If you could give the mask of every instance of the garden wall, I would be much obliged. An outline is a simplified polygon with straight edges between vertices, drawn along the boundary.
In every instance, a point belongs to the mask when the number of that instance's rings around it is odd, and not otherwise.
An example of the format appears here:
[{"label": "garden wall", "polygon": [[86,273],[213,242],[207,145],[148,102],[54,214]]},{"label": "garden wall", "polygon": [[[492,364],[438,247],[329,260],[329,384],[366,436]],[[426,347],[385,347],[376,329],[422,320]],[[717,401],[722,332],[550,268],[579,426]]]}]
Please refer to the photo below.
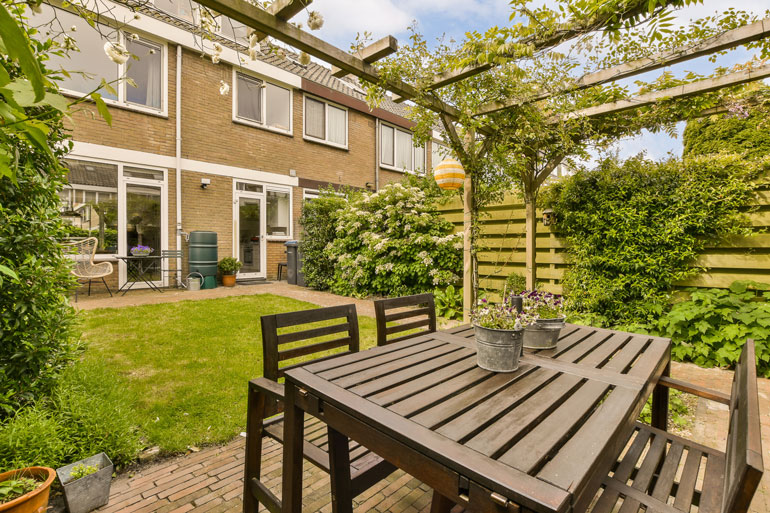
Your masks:
[{"label": "garden wall", "polygon": [[[770,283],[770,221],[770,185],[759,190],[757,210],[748,214],[756,234],[749,237],[734,237],[721,244],[710,247],[692,264],[704,267],[707,271],[677,284],[683,287],[689,286],[727,288],[734,280],[753,280],[766,283]],[[514,272],[525,275],[525,213],[523,199],[509,193],[502,202],[483,209],[480,248],[478,255],[480,287],[491,291],[502,290],[507,276]],[[564,240],[557,236],[558,225],[544,227],[540,221],[537,226],[537,275],[546,290],[556,293],[562,293],[561,278],[569,264],[568,255]],[[458,198],[438,208],[446,218],[455,225],[455,231],[462,231],[462,201]]]}]

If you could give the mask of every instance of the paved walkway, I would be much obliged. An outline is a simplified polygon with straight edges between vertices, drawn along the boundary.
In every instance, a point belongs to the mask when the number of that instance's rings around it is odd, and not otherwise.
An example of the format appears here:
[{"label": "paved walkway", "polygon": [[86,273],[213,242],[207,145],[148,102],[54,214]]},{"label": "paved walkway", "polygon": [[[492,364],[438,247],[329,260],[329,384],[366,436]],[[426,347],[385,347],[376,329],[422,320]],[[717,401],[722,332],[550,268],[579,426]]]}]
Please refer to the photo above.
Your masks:
[{"label": "paved walkway", "polygon": [[168,303],[189,300],[200,300],[235,296],[261,294],[273,294],[288,297],[322,306],[333,306],[343,304],[355,303],[359,315],[374,317],[373,301],[340,296],[290,284],[284,281],[280,282],[265,282],[257,284],[239,284],[234,287],[226,287],[218,286],[217,288],[197,291],[188,291],[184,289],[164,289],[163,294],[148,289],[132,290],[125,295],[116,295],[112,297],[105,293],[95,294],[90,297],[79,295],[78,302],[73,304],[78,310],[88,310],[100,308],[115,308],[151,304]]},{"label": "paved walkway", "polygon": [[[180,513],[189,511],[202,512],[240,512],[242,507],[244,439],[239,437],[228,445],[206,448],[198,452],[149,465],[136,472],[119,476],[113,483],[110,503],[100,511],[129,513],[134,512]],[[429,511],[431,492],[429,488],[407,474],[398,471],[358,497],[355,503],[355,511],[383,513],[416,513]],[[727,410],[721,405],[700,399],[698,403],[692,438],[701,443],[724,450],[727,433]],[[761,379],[759,385],[762,431],[766,471],[760,489],[753,500],[751,513],[767,513],[770,509],[770,380]],[[329,481],[328,476],[306,462],[303,483],[305,490],[303,501],[303,512],[331,512]],[[732,372],[714,369],[702,369],[690,364],[673,363],[671,376],[729,393],[732,377]],[[268,439],[263,446],[263,480],[280,497],[281,446]]]}]

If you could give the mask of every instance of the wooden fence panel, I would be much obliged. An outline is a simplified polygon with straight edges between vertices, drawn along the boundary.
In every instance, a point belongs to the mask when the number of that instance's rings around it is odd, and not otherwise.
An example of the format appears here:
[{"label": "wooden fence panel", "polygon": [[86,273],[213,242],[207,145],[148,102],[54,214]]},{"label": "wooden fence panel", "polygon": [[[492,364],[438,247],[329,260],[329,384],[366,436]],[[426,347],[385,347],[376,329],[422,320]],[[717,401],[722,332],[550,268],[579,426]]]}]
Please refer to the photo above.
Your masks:
[{"label": "wooden fence panel", "polygon": [[[754,232],[751,236],[732,237],[720,243],[708,244],[704,253],[697,258],[693,265],[706,270],[676,285],[682,287],[727,287],[735,280],[753,280],[770,284],[770,219],[770,185],[759,192],[757,196],[757,206],[749,215]],[[481,221],[481,233],[478,256],[480,287],[495,296],[502,291],[507,276],[514,272],[525,275],[525,233],[523,200],[510,193],[502,202],[483,209]],[[544,289],[556,293],[562,293],[562,277],[570,264],[565,240],[556,235],[557,226],[543,226],[540,221],[537,226],[537,275]],[[454,224],[456,232],[462,232],[462,204],[459,198],[439,207],[445,218]]]}]

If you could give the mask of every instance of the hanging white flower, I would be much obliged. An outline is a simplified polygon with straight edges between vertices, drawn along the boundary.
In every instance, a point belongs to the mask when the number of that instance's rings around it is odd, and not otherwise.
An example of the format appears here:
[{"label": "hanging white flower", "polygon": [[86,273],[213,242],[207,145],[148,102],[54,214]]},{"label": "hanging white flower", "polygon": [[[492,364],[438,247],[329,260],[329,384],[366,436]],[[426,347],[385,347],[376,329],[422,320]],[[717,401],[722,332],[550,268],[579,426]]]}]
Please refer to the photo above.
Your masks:
[{"label": "hanging white flower", "polygon": [[303,51],[303,52],[300,53],[299,58],[298,60],[300,64],[304,66],[308,66],[310,64],[311,60],[310,55]]},{"label": "hanging white flower", "polygon": [[31,10],[32,8],[33,13],[38,14],[42,14],[43,10],[41,6],[42,1],[41,3],[31,5]]},{"label": "hanging white flower", "polygon": [[275,54],[278,58],[282,60],[286,59],[286,53],[284,49],[278,48],[275,52]]},{"label": "hanging white flower", "polygon": [[115,42],[108,41],[104,45],[104,50],[107,56],[114,62],[118,64],[123,64],[129,59],[130,55],[126,48],[122,44]]},{"label": "hanging white flower", "polygon": [[130,35],[130,39],[133,41],[137,41],[139,38],[140,37],[136,34],[134,33]]},{"label": "hanging white flower", "polygon": [[212,62],[212,63],[217,64],[220,62],[220,55],[218,54],[212,54],[211,58]]},{"label": "hanging white flower", "polygon": [[310,11],[308,18],[308,27],[312,30],[318,30],[322,27],[324,23],[324,19],[320,12],[316,11]]},{"label": "hanging white flower", "polygon": [[230,90],[230,86],[224,80],[220,80],[220,87],[219,89],[220,95],[224,95],[223,96],[228,94]]},{"label": "hanging white flower", "polygon": [[256,48],[259,42],[258,34],[254,32],[249,37],[249,49]]},{"label": "hanging white flower", "polygon": [[76,25],[72,25],[70,29],[72,32],[76,32],[77,31],[77,27]]},{"label": "hanging white flower", "polygon": [[250,59],[253,61],[257,60],[258,52],[259,51],[254,48],[250,48],[248,52],[249,54]]}]

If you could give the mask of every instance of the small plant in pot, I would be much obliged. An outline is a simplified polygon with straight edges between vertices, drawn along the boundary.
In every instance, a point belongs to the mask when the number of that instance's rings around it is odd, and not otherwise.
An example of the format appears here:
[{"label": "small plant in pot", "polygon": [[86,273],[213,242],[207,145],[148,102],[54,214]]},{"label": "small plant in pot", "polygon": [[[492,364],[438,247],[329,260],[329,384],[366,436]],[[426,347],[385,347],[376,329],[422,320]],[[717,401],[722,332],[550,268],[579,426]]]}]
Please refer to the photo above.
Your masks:
[{"label": "small plant in pot", "polygon": [[96,455],[60,468],[56,472],[63,487],[65,499],[69,513],[88,513],[108,503],[113,469],[113,465],[107,454],[101,453]]},{"label": "small plant in pot", "polygon": [[526,291],[521,294],[523,301],[523,311],[521,317],[527,326],[524,331],[523,342],[525,348],[541,350],[546,349],[552,349],[556,347],[561,330],[565,325],[565,316],[563,312],[563,300],[562,296],[540,291]]},{"label": "small plant in pot", "polygon": [[222,285],[229,287],[233,287],[236,282],[236,276],[243,264],[234,257],[226,257],[221,259],[218,265],[219,270],[222,274]]},{"label": "small plant in pot", "polygon": [[29,467],[24,469],[14,470],[0,474],[0,512],[7,513],[36,513],[47,509],[50,487],[56,476],[54,469],[43,467]]},{"label": "small plant in pot", "polygon": [[524,331],[522,321],[518,310],[507,300],[499,304],[489,303],[486,299],[482,299],[477,307],[471,313],[471,318],[474,329],[477,347],[477,363],[481,368],[495,372],[512,372],[518,369],[520,356],[522,351],[523,335]]}]

